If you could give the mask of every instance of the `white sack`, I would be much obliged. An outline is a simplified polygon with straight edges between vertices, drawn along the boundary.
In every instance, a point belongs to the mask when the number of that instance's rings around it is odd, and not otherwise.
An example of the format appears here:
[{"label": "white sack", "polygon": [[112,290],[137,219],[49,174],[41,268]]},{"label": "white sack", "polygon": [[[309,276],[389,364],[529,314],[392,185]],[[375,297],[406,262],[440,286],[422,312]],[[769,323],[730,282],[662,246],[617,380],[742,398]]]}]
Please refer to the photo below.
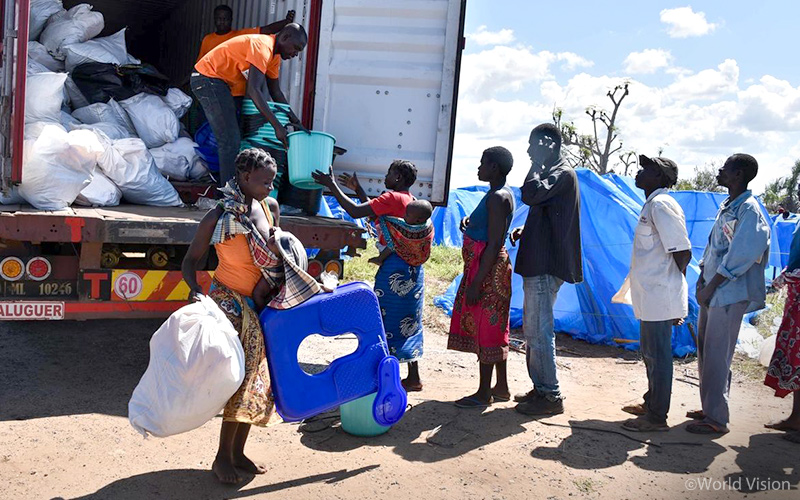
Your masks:
[{"label": "white sack", "polygon": [[25,202],[19,193],[19,189],[15,186],[8,189],[6,193],[0,191],[0,204],[5,205],[14,205],[21,204]]},{"label": "white sack", "polygon": [[24,129],[24,141],[34,141],[38,139],[46,127],[56,127],[66,134],[67,130],[62,124],[54,122],[34,122],[30,123],[26,123]]},{"label": "white sack", "polygon": [[198,155],[194,159],[194,160],[190,166],[189,173],[189,179],[194,181],[195,180],[199,180],[205,178],[210,172],[205,161],[202,157]]},{"label": "white sack", "polygon": [[111,141],[100,156],[98,162],[101,169],[121,190],[125,199],[131,203],[156,206],[179,206],[183,205],[176,190],[161,174],[157,168],[154,160],[143,141],[137,138]]},{"label": "white sack", "polygon": [[179,136],[180,127],[178,119],[173,112],[158,96],[145,93],[141,93],[119,103],[124,109],[133,123],[137,135],[144,141],[148,148],[156,148],[175,141]]},{"label": "white sack", "polygon": [[66,11],[61,11],[51,17],[41,35],[40,40],[52,56],[63,61],[66,56],[64,47],[89,40],[100,34],[104,27],[104,19],[101,13],[92,11],[92,6],[88,4],[80,4]]},{"label": "white sack", "polygon": [[97,103],[81,108],[75,110],[71,115],[86,125],[97,125],[102,124],[101,127],[107,127],[110,132],[113,127],[114,132],[106,134],[112,139],[128,138],[134,136],[128,126],[127,113],[112,99],[108,104],[104,103]]},{"label": "white sack", "polygon": [[175,114],[178,119],[182,118],[190,108],[192,104],[192,99],[180,90],[176,88],[170,88],[166,96],[160,97],[164,102]]},{"label": "white sack", "polygon": [[125,36],[126,28],[123,29],[112,35],[80,43],[69,45],[63,48],[66,55],[66,69],[71,72],[76,67],[83,64],[93,62],[121,65],[127,63],[128,57]]},{"label": "white sack", "polygon": [[157,437],[166,437],[195,429],[216,416],[241,385],[244,379],[244,352],[235,329],[212,299],[202,296],[199,301],[183,307],[171,315],[154,334],[150,341],[150,360],[147,368],[133,393],[128,406],[129,420],[134,429],[146,437],[151,434]]},{"label": "white sack", "polygon": [[26,72],[28,76],[36,74],[52,72],[50,69],[34,60],[29,58],[27,62],[27,70]]},{"label": "white sack", "polygon": [[32,60],[48,68],[49,71],[56,72],[65,72],[65,67],[64,62],[58,60],[52,57],[43,45],[34,41],[30,41],[28,45],[28,57],[29,61]]},{"label": "white sack", "polygon": [[25,123],[48,121],[56,123],[60,122],[61,116],[61,110],[64,100],[64,85],[67,77],[67,73],[41,73],[27,76],[25,103]]},{"label": "white sack", "polygon": [[67,101],[71,107],[71,109],[77,109],[88,106],[91,104],[74,81],[71,76],[68,76],[65,82],[65,92]]},{"label": "white sack", "polygon": [[108,101],[108,105],[111,107],[115,114],[118,118],[118,120],[122,122],[129,133],[131,137],[137,137],[136,130],[133,123],[131,119],[123,107],[116,101],[113,98]]},{"label": "white sack", "polygon": [[100,171],[96,170],[89,185],[82,190],[74,202],[76,205],[89,206],[118,206],[122,197],[122,192],[113,182]]},{"label": "white sack", "polygon": [[61,110],[61,118],[60,123],[66,130],[71,131],[76,127],[81,125],[81,122],[65,111]]},{"label": "white sack", "polygon": [[99,122],[92,124],[75,124],[70,126],[68,130],[89,130],[101,133],[110,140],[118,140],[132,137],[124,127],[115,123],[107,122]]},{"label": "white sack", "polygon": [[777,336],[778,335],[774,334],[765,339],[761,347],[758,357],[760,364],[765,367],[769,367],[773,356],[776,344]]},{"label": "white sack", "polygon": [[76,131],[67,133],[59,125],[45,126],[38,139],[24,141],[23,156],[23,175],[19,190],[20,195],[29,203],[40,210],[60,210],[66,208],[73,203],[81,191],[90,183],[99,155],[103,149],[96,135],[89,131]]},{"label": "white sack", "polygon": [[199,146],[192,139],[180,138],[174,142],[163,146],[159,148],[150,149],[159,170],[166,176],[178,181],[185,181],[190,178],[190,170],[197,155],[195,148]]},{"label": "white sack", "polygon": [[755,327],[747,322],[743,321],[741,325],[736,347],[734,351],[742,353],[752,359],[758,359],[762,346],[764,343],[764,339]]},{"label": "white sack", "polygon": [[[62,110],[69,110],[71,105],[72,108],[78,108],[86,106],[90,104],[74,82],[71,77],[67,76],[64,83],[64,90],[63,95]],[[28,59],[27,66],[27,76],[52,72],[50,69],[32,59]]]},{"label": "white sack", "polygon": [[30,5],[29,40],[33,41],[38,39],[47,23],[48,20],[55,14],[63,10],[62,0],[31,0]]}]

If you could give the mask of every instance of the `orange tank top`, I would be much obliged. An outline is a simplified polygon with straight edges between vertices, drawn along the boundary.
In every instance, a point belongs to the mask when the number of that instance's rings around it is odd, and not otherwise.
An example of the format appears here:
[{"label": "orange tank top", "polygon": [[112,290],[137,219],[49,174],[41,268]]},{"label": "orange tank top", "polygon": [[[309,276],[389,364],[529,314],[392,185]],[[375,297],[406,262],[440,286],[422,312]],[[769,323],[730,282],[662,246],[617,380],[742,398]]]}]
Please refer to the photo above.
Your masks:
[{"label": "orange tank top", "polygon": [[219,263],[215,271],[214,279],[245,297],[251,297],[254,289],[261,277],[261,273],[254,263],[246,236],[242,234],[238,234],[222,243],[214,244]]}]

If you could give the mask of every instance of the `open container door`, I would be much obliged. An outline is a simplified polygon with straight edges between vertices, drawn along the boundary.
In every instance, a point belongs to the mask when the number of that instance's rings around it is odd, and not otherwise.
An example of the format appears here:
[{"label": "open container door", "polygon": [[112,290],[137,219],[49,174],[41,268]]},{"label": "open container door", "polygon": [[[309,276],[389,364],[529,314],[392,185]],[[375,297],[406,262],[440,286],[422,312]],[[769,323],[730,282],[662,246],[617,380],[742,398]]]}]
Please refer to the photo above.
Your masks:
[{"label": "open container door", "polygon": [[322,4],[319,48],[314,101],[313,128],[334,135],[339,146],[348,150],[347,154],[335,160],[336,173],[356,171],[368,195],[376,196],[385,190],[383,182],[390,163],[397,158],[411,160],[418,168],[418,179],[411,191],[413,195],[439,205],[447,203],[452,151],[466,0],[325,0]]},{"label": "open container door", "polygon": [[27,54],[27,44],[29,29],[29,0],[0,0],[2,7],[2,53],[0,72],[0,189],[4,190],[22,181],[22,156],[24,132],[24,119]]}]

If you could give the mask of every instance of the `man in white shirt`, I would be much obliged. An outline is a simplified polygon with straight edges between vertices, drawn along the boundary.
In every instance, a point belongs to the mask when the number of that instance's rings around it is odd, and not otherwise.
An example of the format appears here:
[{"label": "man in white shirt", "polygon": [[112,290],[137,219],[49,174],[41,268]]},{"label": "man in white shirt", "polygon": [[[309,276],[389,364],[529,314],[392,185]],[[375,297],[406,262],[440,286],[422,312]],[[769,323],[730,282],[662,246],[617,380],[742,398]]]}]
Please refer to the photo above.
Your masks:
[{"label": "man in white shirt", "polygon": [[640,321],[640,348],[647,368],[648,388],[643,404],[626,407],[622,410],[639,416],[625,422],[622,427],[633,432],[668,431],[667,416],[670,404],[673,372],[671,339],[673,325],[680,324],[688,313],[688,291],[685,272],[692,256],[683,210],[667,190],[677,182],[678,166],[671,160],[659,157],[651,158],[639,155],[640,169],[636,177],[636,186],[645,191],[646,199],[635,232],[629,277],[631,300],[635,315]]}]

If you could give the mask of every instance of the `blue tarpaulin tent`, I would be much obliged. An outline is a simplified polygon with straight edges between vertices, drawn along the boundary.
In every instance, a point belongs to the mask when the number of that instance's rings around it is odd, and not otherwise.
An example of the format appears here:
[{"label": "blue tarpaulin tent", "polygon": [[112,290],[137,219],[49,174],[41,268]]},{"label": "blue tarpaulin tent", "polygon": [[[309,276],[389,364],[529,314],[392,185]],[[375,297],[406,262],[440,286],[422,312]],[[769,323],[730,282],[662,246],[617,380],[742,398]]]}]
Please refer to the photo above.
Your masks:
[{"label": "blue tarpaulin tent", "polygon": [[786,219],[781,214],[772,216],[774,231],[776,234],[778,248],[777,248],[780,258],[781,268],[788,264],[790,247],[793,235],[797,227],[797,224],[800,218],[797,214],[792,214]]},{"label": "blue tarpaulin tent", "polygon": [[[633,234],[644,199],[643,193],[632,184],[632,179],[613,175],[601,177],[590,171],[582,169],[577,171],[581,190],[581,221],[584,267],[584,282],[577,285],[565,285],[560,292],[555,307],[556,329],[592,343],[638,347],[638,323],[630,306],[611,303],[611,298],[620,287],[629,269]],[[699,271],[697,260],[701,257],[720,204],[726,198],[725,194],[697,192],[676,192],[672,194],[684,209],[694,258],[687,272],[690,295],[688,323],[696,324],[698,308],[693,295]],[[439,209],[434,220],[437,242],[453,246],[461,246],[461,235],[457,223],[472,211],[485,192],[485,187],[452,190],[447,208]],[[521,326],[523,301],[522,278],[515,274],[512,279],[511,325],[516,328]],[[676,356],[684,356],[696,349],[687,325],[673,330],[673,351]],[[434,302],[450,314],[457,287],[460,282],[460,275],[442,296],[436,298]],[[527,218],[528,206],[518,205],[511,227],[522,226]],[[770,265],[781,266],[781,261],[777,236],[774,230]],[[506,242],[513,263],[516,259],[517,249]]]}]

